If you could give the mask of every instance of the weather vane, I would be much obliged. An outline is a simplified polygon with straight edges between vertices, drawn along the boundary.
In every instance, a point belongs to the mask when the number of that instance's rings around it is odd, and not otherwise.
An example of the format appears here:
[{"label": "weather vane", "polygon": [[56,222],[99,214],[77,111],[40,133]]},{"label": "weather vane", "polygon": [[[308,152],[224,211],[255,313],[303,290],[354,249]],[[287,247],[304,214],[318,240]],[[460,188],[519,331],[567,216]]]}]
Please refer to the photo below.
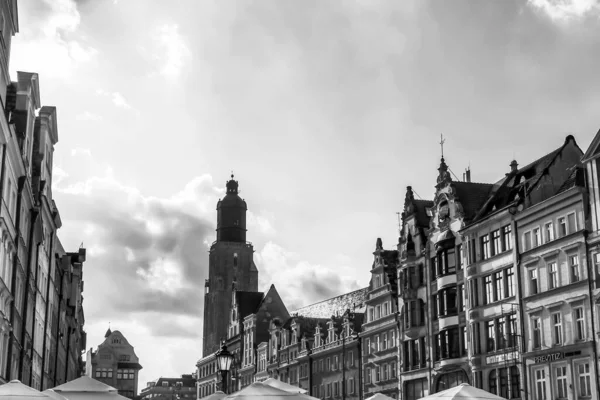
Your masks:
[{"label": "weather vane", "polygon": [[440,142],[441,148],[441,154],[442,158],[444,157],[443,148],[445,141],[444,137],[443,139],[443,134],[440,134],[440,138],[441,138]]}]

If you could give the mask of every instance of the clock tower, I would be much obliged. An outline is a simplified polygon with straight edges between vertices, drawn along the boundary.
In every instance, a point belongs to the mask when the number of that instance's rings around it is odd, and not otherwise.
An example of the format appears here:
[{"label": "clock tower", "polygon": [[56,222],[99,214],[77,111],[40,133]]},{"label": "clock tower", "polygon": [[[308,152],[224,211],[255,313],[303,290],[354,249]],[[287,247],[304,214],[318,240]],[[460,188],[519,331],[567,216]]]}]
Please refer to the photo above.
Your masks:
[{"label": "clock tower", "polygon": [[258,271],[253,260],[253,245],[246,241],[246,219],[247,203],[238,195],[238,183],[231,174],[231,179],[226,184],[226,196],[217,202],[217,239],[211,246],[209,253],[209,276],[205,283],[203,341],[203,357],[217,351],[220,347],[220,341],[226,338],[231,304],[233,286],[239,291],[258,292]]}]

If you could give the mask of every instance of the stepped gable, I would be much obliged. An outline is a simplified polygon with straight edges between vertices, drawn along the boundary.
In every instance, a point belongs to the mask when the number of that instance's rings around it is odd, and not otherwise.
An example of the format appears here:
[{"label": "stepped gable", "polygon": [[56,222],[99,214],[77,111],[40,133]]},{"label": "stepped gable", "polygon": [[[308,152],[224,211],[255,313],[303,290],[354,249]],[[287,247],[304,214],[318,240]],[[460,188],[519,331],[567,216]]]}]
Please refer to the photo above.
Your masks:
[{"label": "stepped gable", "polygon": [[301,308],[292,313],[293,314],[310,318],[325,319],[329,320],[333,315],[342,315],[349,309],[356,312],[364,312],[366,296],[368,291],[368,287],[347,293],[310,305]]},{"label": "stepped gable", "polygon": [[264,293],[260,292],[236,291],[236,299],[239,311],[240,317],[242,319],[251,314],[256,312],[264,297]]}]

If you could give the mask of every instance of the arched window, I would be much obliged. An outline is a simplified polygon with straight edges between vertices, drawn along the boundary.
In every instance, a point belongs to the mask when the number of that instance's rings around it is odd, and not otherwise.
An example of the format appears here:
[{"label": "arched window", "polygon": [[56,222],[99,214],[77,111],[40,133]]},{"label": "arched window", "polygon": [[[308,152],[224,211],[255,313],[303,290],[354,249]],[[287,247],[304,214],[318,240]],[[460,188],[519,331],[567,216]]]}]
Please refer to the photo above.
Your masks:
[{"label": "arched window", "polygon": [[489,373],[489,375],[488,384],[490,393],[496,394],[497,396],[497,373],[495,369]]}]

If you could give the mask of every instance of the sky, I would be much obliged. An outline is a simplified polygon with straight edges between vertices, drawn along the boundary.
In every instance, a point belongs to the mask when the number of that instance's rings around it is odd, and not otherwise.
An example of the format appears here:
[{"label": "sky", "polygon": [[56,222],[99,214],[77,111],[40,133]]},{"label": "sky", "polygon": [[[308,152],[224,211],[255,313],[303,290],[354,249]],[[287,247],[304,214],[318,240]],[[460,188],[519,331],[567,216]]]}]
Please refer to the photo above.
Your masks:
[{"label": "sky", "polygon": [[248,207],[248,238],[254,245],[261,291],[273,282],[290,310],[368,285],[376,239],[381,237],[385,248],[394,249],[398,239],[398,216],[409,184],[422,199],[432,199],[440,156],[440,133],[445,137],[444,154],[449,167],[458,178],[470,166],[473,182],[494,182],[505,176],[513,159],[524,165],[562,145],[567,135],[572,133],[584,152],[600,125],[600,82],[596,73],[600,60],[600,4],[597,0],[405,1],[239,0],[20,0],[19,5],[19,32],[13,39],[10,66],[13,81],[17,71],[39,72],[42,105],[57,106],[59,139],[55,149],[53,193],[64,223],[58,234],[66,251],[75,251],[82,242],[89,252],[84,268],[84,307],[89,347],[98,347],[108,326],[125,334],[141,361],[140,388],[153,379],[193,372],[201,351],[204,280],[207,276],[209,245],[216,239],[216,204],[233,169]]}]

